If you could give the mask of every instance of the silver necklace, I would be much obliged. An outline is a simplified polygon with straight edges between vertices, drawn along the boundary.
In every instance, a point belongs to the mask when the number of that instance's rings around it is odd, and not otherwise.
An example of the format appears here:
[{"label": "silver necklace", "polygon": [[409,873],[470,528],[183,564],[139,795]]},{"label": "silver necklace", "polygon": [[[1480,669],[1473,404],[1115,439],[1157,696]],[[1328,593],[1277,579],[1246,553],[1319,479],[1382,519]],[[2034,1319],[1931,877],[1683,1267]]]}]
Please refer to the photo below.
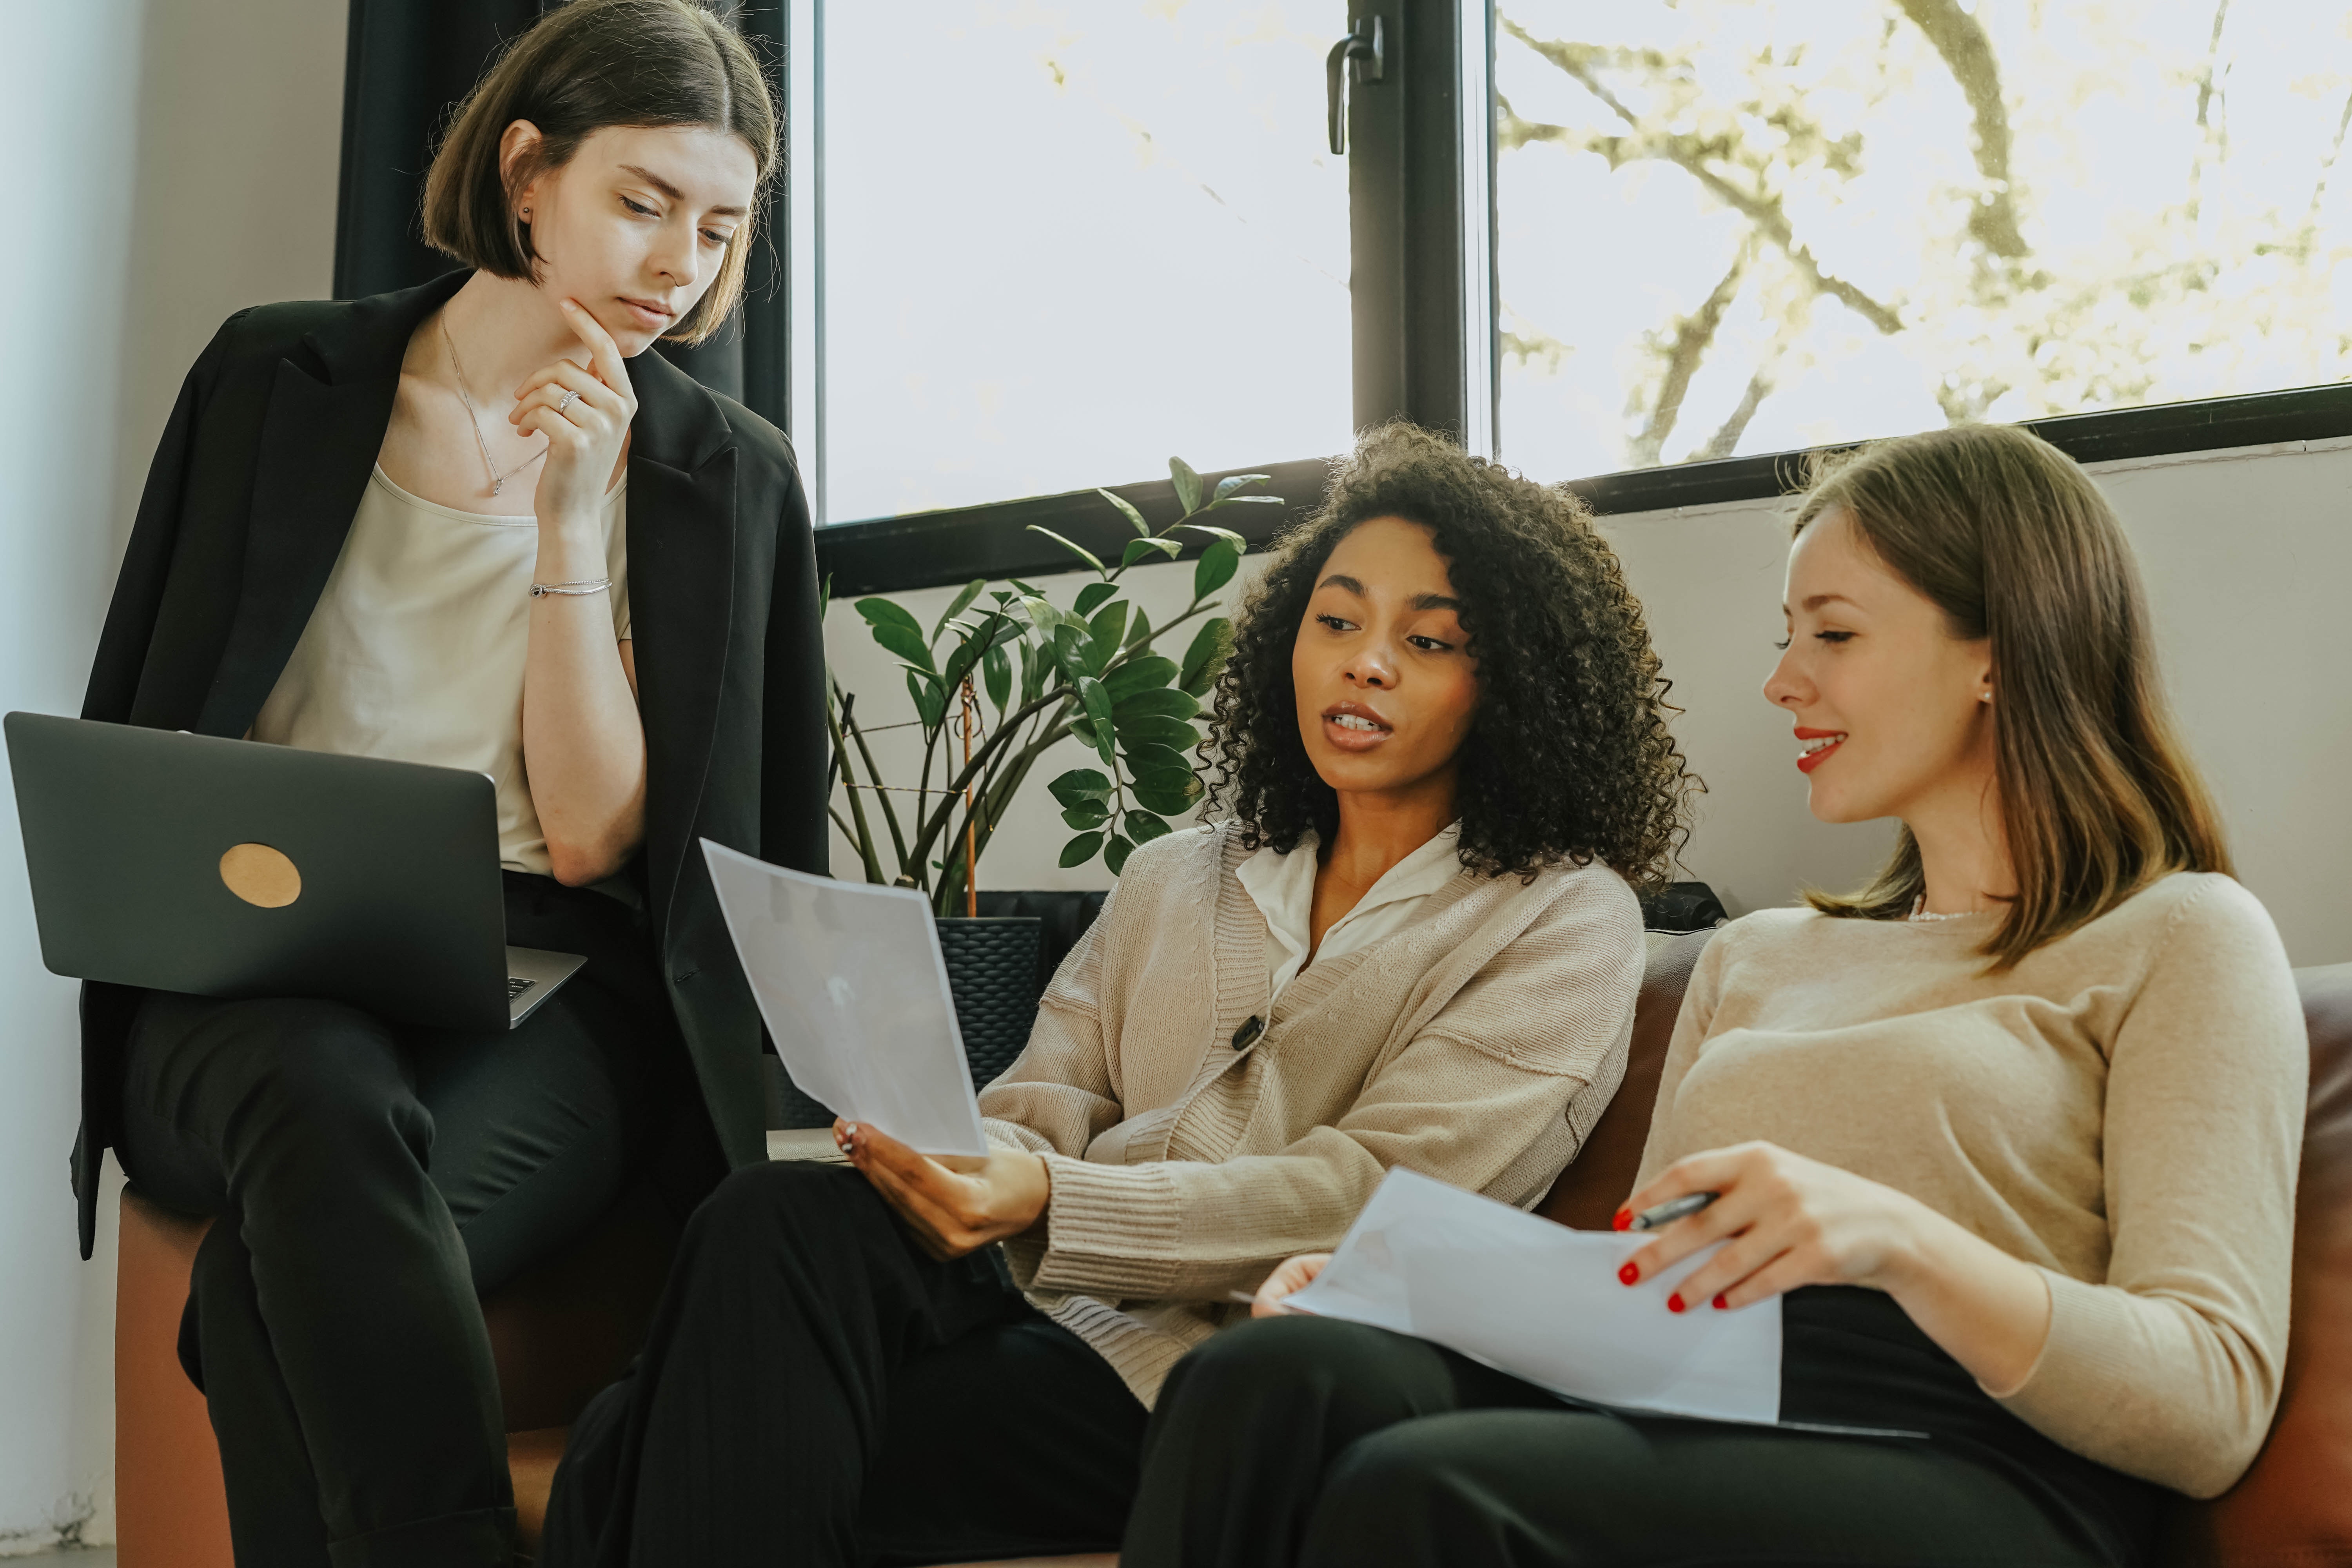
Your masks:
[{"label": "silver necklace", "polygon": [[1910,911],[1906,918],[1909,922],[1926,922],[1954,920],[1967,918],[1980,911],[1929,912],[1925,908],[1924,891],[1916,896]]},{"label": "silver necklace", "polygon": [[439,320],[440,330],[451,359],[458,391],[468,416],[469,426],[476,437],[478,447],[490,481],[489,493],[494,498],[500,494],[505,480],[545,456],[547,447],[545,443],[530,456],[500,474],[489,457],[479,422],[479,416],[469,393],[459,359],[444,317]]}]

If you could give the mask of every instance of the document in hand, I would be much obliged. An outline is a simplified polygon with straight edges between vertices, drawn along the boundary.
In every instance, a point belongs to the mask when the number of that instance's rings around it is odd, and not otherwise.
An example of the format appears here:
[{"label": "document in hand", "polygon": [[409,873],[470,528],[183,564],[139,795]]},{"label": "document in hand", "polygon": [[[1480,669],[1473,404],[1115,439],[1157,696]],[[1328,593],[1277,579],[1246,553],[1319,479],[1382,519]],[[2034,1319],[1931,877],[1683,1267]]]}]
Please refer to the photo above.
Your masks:
[{"label": "document in hand", "polygon": [[916,891],[834,880],[776,868],[704,838],[703,850],[734,945],[783,1066],[796,1087],[845,1120],[868,1124],[925,1154],[980,1156],[988,1152],[929,901]]},{"label": "document in hand", "polygon": [[1559,1394],[1604,1406],[1769,1424],[1779,1415],[1781,1344],[1780,1298],[1734,1310],[1668,1311],[1666,1298],[1716,1247],[1710,1247],[1633,1288],[1621,1284],[1616,1270],[1653,1236],[1576,1231],[1401,1168],[1391,1169],[1319,1276],[1286,1303],[1296,1310],[1372,1324],[1431,1341]]}]

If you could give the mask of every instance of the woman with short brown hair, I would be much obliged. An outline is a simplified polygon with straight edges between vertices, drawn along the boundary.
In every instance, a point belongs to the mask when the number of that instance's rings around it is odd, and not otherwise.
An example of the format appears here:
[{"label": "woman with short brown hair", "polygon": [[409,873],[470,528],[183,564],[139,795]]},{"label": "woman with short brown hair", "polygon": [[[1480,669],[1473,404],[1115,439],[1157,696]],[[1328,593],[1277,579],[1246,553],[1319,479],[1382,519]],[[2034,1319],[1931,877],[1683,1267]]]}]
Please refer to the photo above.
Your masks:
[{"label": "woman with short brown hair", "polygon": [[[1782,1298],[1781,1419],[1857,1432],[1798,1432],[1565,1407],[1539,1389],[1424,1342],[1352,1323],[1275,1316],[1209,1343],[1175,1369],[1155,1417],[1125,1568],[1296,1563],[1334,1568],[1616,1563],[2145,1564],[2166,1488],[2208,1498],[2230,1487],[2260,1448],[2279,1394],[2306,1065],[2301,1011],[2281,944],[2260,904],[2231,879],[2221,826],[2161,700],[2146,603],[2123,530],[2087,474],[2023,430],[1972,426],[1883,443],[1825,475],[1801,504],[1785,584],[1789,640],[1764,693],[1792,716],[1814,816],[1834,823],[1895,817],[1896,852],[1865,890],[1750,915],[1720,931],[1698,961],[1667,1058],[1638,1185],[1619,1217],[1700,1192],[1714,1199],[1631,1257],[1629,1286],[1720,1242],[1668,1300],[1669,1310],[1734,1311]],[[1286,1263],[1264,1290],[1275,1301],[1320,1269],[1312,1255]]]},{"label": "woman with short brown hair", "polygon": [[150,1198],[217,1218],[196,1258],[182,1349],[218,1433],[235,1551],[246,1564],[506,1563],[515,1530],[499,1390],[478,1300],[596,1221],[632,1181],[650,1179],[683,1216],[727,1168],[762,1158],[759,1024],[692,841],[704,836],[806,870],[824,866],[822,665],[811,531],[790,448],[780,432],[644,350],[714,330],[732,306],[776,152],[776,116],[759,61],[715,15],[675,0],[572,0],[516,41],[467,100],[434,161],[425,206],[426,237],[468,268],[407,291],[350,301],[262,305],[230,319],[189,374],[154,462],[95,663],[86,717],[470,770],[493,779],[509,942],[586,955],[585,967],[511,1032],[455,1037],[320,998],[217,999],[89,986],[79,1190],[88,1227],[99,1156],[110,1143]]}]

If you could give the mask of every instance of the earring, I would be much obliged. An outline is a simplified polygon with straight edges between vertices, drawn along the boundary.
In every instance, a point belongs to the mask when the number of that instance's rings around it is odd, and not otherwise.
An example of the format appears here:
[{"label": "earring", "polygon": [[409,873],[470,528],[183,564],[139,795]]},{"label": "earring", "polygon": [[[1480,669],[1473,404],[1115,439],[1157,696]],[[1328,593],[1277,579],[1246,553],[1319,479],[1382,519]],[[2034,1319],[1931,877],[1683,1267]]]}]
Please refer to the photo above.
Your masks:
[{"label": "earring", "polygon": [[524,221],[528,221],[530,216],[530,209],[527,206],[520,208],[520,216]]},{"label": "earring", "polygon": [[1990,691],[1979,692],[1979,701],[1990,705],[1994,698]]}]

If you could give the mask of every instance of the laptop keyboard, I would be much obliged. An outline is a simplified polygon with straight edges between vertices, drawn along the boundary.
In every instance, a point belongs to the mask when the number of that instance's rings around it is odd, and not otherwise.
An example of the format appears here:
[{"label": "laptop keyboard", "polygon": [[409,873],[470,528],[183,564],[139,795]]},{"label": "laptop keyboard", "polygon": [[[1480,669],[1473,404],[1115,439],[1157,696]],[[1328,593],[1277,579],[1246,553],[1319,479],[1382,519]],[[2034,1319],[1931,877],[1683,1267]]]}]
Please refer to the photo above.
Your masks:
[{"label": "laptop keyboard", "polygon": [[537,984],[533,979],[510,975],[507,981],[509,1002],[512,1001]]}]

